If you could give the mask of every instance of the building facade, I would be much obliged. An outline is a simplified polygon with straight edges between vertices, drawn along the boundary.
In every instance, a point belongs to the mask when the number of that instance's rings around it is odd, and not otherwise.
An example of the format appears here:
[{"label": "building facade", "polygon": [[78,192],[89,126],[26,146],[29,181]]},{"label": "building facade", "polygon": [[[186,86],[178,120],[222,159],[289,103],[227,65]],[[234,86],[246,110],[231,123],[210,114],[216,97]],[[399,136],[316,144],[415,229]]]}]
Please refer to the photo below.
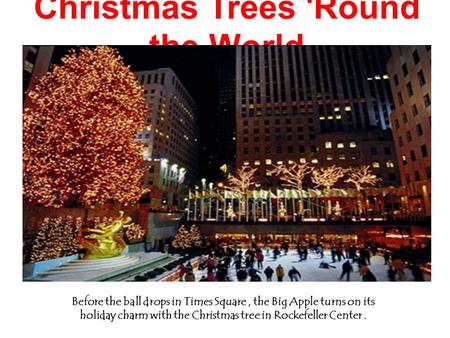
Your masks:
[{"label": "building facade", "polygon": [[150,190],[150,207],[157,209],[177,210],[184,208],[184,199],[187,193],[187,186],[197,177],[198,169],[198,132],[197,109],[196,104],[186,89],[173,71],[169,67],[153,70],[136,72],[136,76],[144,87],[144,94],[147,100],[148,110],[145,129],[138,135],[138,139],[144,142],[144,164],[146,168],[146,174],[144,180],[144,186]]},{"label": "building facade", "polygon": [[376,46],[272,46],[268,47],[248,46],[237,48],[236,67],[237,166],[248,165],[259,168],[257,176],[262,184],[274,185],[273,179],[267,176],[273,165],[293,161],[307,162],[321,167],[335,165],[344,166],[371,165],[376,173],[382,178],[385,186],[398,185],[395,151],[390,131],[390,115],[392,111],[392,101],[386,67],[389,51],[388,47]]},{"label": "building facade", "polygon": [[54,49],[54,46],[23,46],[23,91],[24,93],[40,78],[48,72],[50,65]]},{"label": "building facade", "polygon": [[415,213],[424,213],[431,216],[431,46],[396,46],[391,48],[392,55],[387,66],[392,90],[395,109],[391,116],[392,128],[401,178],[401,182],[405,189],[404,202],[408,212]]}]

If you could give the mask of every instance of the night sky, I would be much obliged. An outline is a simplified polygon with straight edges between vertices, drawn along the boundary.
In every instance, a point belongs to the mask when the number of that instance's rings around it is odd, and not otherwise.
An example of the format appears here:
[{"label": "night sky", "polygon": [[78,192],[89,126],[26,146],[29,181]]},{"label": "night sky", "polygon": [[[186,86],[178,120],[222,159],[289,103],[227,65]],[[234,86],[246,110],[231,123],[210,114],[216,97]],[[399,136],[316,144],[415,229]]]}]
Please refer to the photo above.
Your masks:
[{"label": "night sky", "polygon": [[[200,176],[208,176],[210,168],[207,167],[208,145],[212,144],[214,118],[217,107],[218,77],[220,69],[229,68],[231,72],[235,61],[235,47],[198,46],[110,46],[117,49],[127,65],[131,66],[132,71],[141,71],[167,67],[172,68],[196,102],[199,110],[200,132],[199,138],[201,147],[200,162]],[[61,59],[68,51],[77,46],[56,46],[53,57],[52,63],[59,63]]]}]

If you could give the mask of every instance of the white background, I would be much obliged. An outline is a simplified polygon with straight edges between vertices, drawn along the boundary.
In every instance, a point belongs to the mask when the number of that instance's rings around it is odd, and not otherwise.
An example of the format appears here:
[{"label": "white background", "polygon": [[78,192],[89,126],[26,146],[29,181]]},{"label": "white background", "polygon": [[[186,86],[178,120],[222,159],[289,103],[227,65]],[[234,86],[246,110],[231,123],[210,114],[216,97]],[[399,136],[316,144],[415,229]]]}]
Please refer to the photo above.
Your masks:
[{"label": "white background", "polygon": [[[198,0],[199,15],[197,19],[183,22],[154,20],[128,21],[123,20],[101,21],[41,20],[34,14],[34,0],[10,1],[1,3],[1,80],[1,168],[1,268],[2,288],[0,330],[12,336],[21,335],[41,337],[84,337],[166,336],[201,337],[205,335],[221,337],[257,335],[266,337],[286,335],[299,336],[306,334],[317,336],[346,337],[356,336],[373,337],[441,337],[446,336],[446,316],[448,305],[448,232],[449,224],[445,210],[448,206],[448,183],[447,174],[449,111],[448,106],[449,84],[448,24],[448,1],[420,0],[420,19],[416,21],[315,20],[310,6],[305,1],[297,0],[297,16],[291,20],[249,20],[217,21],[213,19],[213,0]],[[98,44],[146,44],[151,35],[165,33],[176,39],[196,39],[200,43],[209,44],[207,33],[241,32],[253,39],[270,38],[281,31],[287,38],[303,32],[305,44],[433,44],[433,177],[433,283],[290,283],[270,284],[230,283],[179,284],[175,283],[22,283],[21,243],[22,239],[21,202],[22,45],[59,44],[73,45]],[[261,294],[267,296],[306,296],[310,294],[328,296],[372,296],[378,302],[365,321],[355,322],[276,321],[270,322],[225,322],[221,321],[199,322],[120,322],[114,324],[78,321],[78,311],[71,308],[71,297],[89,294],[100,297],[110,295],[133,295],[137,293],[152,296],[196,295],[201,296],[241,296]]]}]

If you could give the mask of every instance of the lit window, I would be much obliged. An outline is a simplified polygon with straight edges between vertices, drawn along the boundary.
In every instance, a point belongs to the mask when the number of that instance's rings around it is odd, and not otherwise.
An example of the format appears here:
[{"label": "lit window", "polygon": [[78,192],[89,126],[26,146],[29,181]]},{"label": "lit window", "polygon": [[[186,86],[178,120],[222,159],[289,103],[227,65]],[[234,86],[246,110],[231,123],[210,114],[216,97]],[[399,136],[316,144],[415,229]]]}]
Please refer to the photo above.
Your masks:
[{"label": "lit window", "polygon": [[406,165],[407,163],[407,159],[406,155],[403,155],[401,156],[403,165]]},{"label": "lit window", "polygon": [[335,112],[339,112],[340,110],[340,108],[339,107],[335,107],[334,110]]},{"label": "lit window", "polygon": [[333,116],[328,116],[328,120],[333,120]]},{"label": "lit window", "polygon": [[249,161],[244,161],[243,164],[244,166],[248,166],[249,165]]},{"label": "lit window", "polygon": [[335,118],[338,120],[342,119],[342,116],[339,114],[340,115],[336,115]]},{"label": "lit window", "polygon": [[338,158],[340,159],[338,160],[345,160],[346,158],[345,154],[340,153]]},{"label": "lit window", "polygon": [[320,119],[321,120],[325,120],[325,116],[320,116],[319,120]]},{"label": "lit window", "polygon": [[389,77],[386,73],[384,76],[383,74],[383,79],[389,79]]},{"label": "lit window", "polygon": [[325,148],[327,149],[331,149],[332,147],[332,142],[330,141],[326,141],[325,144]]},{"label": "lit window", "polygon": [[268,176],[272,176],[272,175],[271,171],[266,171],[265,175]]},{"label": "lit window", "polygon": [[288,164],[293,164],[294,162],[295,161],[289,160],[288,159]]},{"label": "lit window", "polygon": [[278,166],[279,165],[283,164],[283,161],[277,161]]},{"label": "lit window", "polygon": [[370,81],[374,79],[372,77],[368,77],[367,80]]},{"label": "lit window", "polygon": [[260,164],[260,160],[255,160],[254,163],[254,165],[259,166]]},{"label": "lit window", "polygon": [[270,159],[266,159],[265,162],[266,165],[271,165],[272,164],[272,160]]},{"label": "lit window", "polygon": [[313,159],[312,158],[311,163],[316,164],[318,163],[318,160],[317,159]]},{"label": "lit window", "polygon": [[341,141],[337,143],[337,148],[341,149],[344,148],[344,143]]},{"label": "lit window", "polygon": [[305,158],[301,158],[300,157],[299,162],[303,164],[306,163],[306,159]]},{"label": "lit window", "polygon": [[350,106],[346,106],[345,109],[345,111],[352,111],[352,107]]},{"label": "lit window", "polygon": [[333,156],[331,155],[327,155],[326,158],[326,160],[330,161],[333,160]]},{"label": "lit window", "polygon": [[386,163],[386,167],[389,168],[394,168],[394,162],[392,161],[387,161]]},{"label": "lit window", "polygon": [[380,75],[376,75],[374,76],[375,80],[381,80],[381,76]]},{"label": "lit window", "polygon": [[372,167],[375,168],[380,168],[380,163],[378,162],[372,162]]},{"label": "lit window", "polygon": [[355,141],[350,141],[349,146],[351,148],[356,148],[357,146]]}]

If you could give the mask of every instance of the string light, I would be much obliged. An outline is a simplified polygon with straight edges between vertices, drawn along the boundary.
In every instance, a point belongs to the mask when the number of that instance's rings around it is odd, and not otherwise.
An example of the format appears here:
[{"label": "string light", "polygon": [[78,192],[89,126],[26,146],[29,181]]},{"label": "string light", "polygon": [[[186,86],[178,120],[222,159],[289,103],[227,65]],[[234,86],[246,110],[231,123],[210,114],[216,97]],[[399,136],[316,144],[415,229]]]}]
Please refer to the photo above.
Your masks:
[{"label": "string light", "polygon": [[23,184],[24,194],[30,201],[53,207],[59,207],[71,201],[81,202],[86,205],[113,200],[126,204],[136,202],[142,193],[141,183],[145,169],[141,167],[143,148],[143,144],[136,140],[136,135],[143,129],[147,110],[142,87],[116,50],[108,47],[96,47],[95,49],[81,48],[78,53],[73,50],[62,59],[62,65],[57,65],[38,82],[27,94],[23,125]]},{"label": "string light", "polygon": [[312,181],[318,186],[322,186],[329,190],[339,179],[343,177],[348,170],[334,165],[329,167],[317,169],[315,167],[312,171]]}]

